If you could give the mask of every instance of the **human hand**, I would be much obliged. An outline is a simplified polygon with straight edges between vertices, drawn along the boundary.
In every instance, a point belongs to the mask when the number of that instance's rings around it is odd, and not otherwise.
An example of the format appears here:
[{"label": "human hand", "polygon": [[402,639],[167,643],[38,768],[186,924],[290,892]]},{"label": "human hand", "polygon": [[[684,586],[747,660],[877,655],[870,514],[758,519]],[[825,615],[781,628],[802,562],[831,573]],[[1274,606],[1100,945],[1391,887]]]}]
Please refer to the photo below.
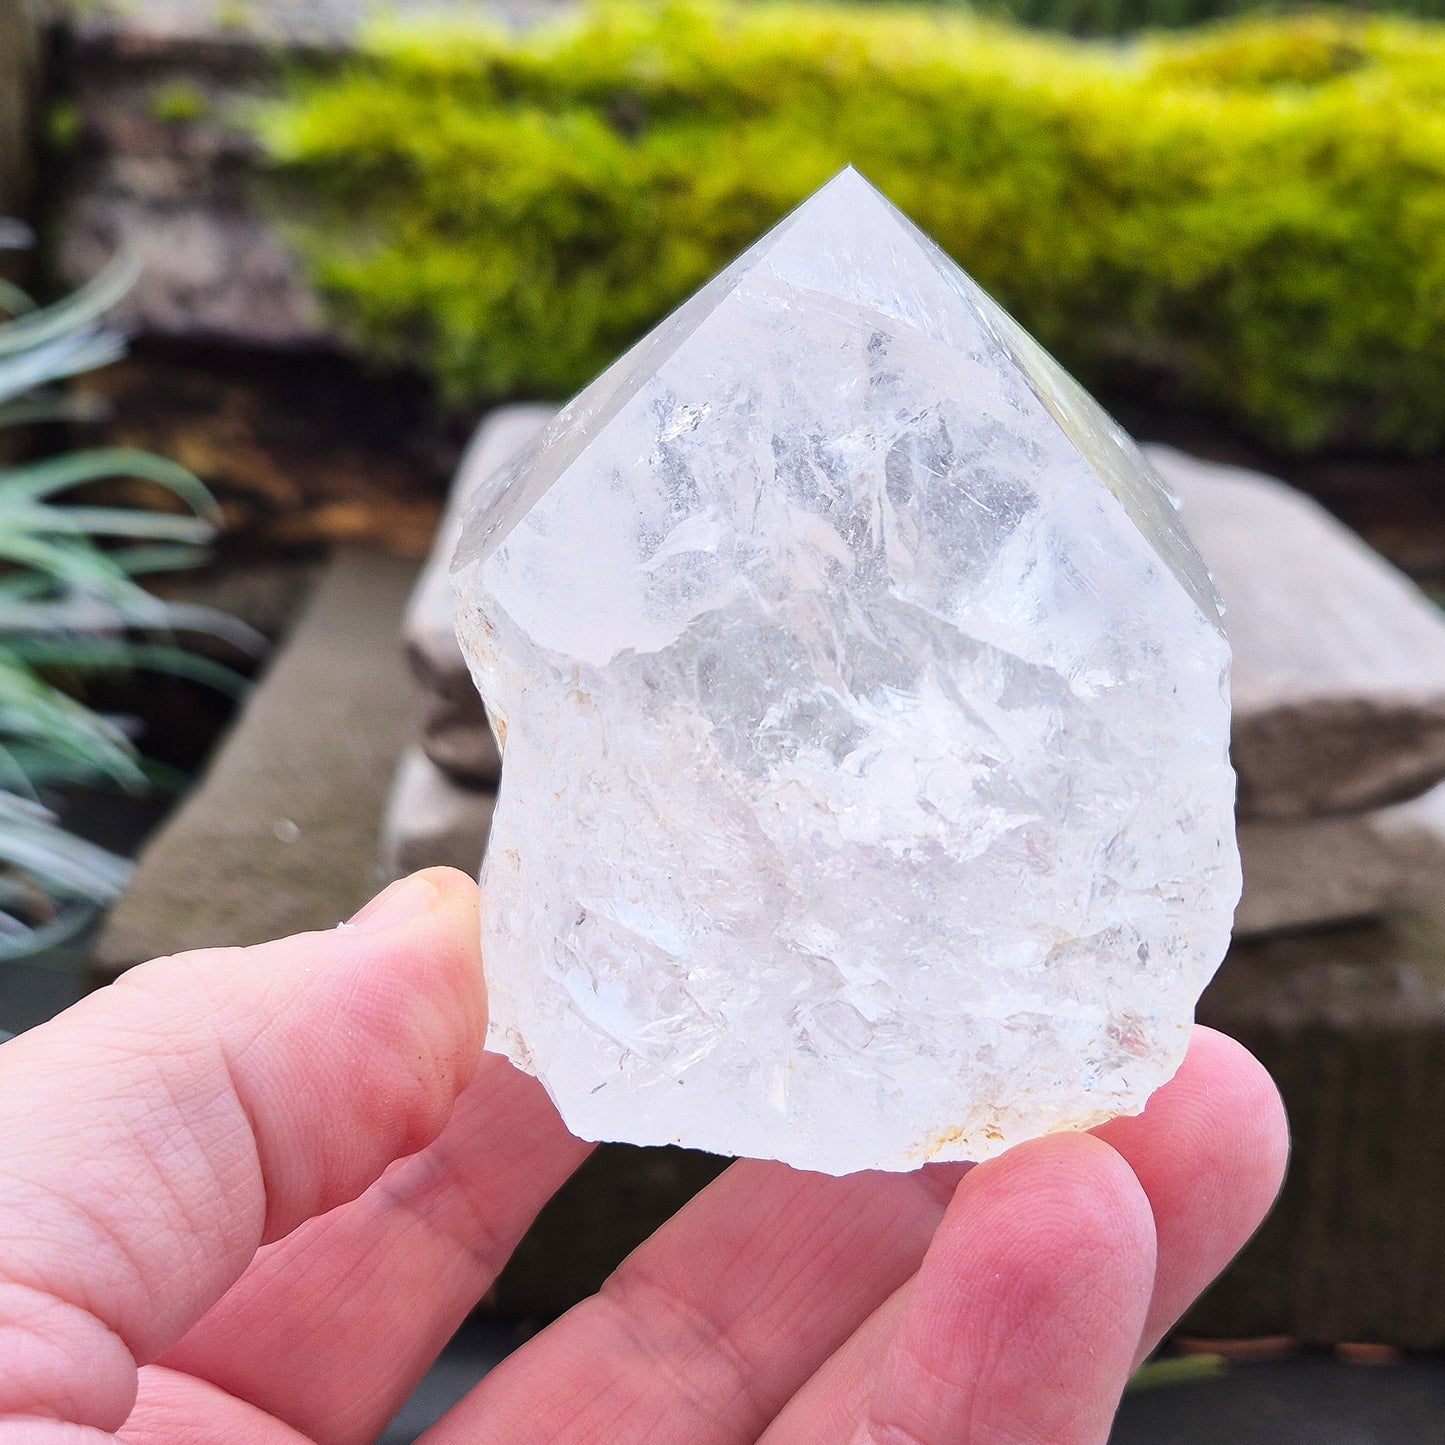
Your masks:
[{"label": "human hand", "polygon": [[[241,950],[210,950],[148,964],[0,1050],[0,1445],[292,1445],[370,1440],[382,1428],[505,1261],[542,1203],[585,1157],[536,1082],[480,1049],[485,1019],[474,884],[444,869],[395,884],[347,927]],[[1025,1144],[992,1163],[831,1178],[764,1162],[738,1162],[630,1257],[602,1290],[511,1356],[426,1437],[430,1445],[721,1445],[763,1439],[769,1444],[1090,1445],[1104,1441],[1127,1374],[1257,1226],[1278,1188],[1287,1147],[1279,1098],[1258,1064],[1230,1040],[1200,1028],[1185,1066],[1138,1118]]]}]

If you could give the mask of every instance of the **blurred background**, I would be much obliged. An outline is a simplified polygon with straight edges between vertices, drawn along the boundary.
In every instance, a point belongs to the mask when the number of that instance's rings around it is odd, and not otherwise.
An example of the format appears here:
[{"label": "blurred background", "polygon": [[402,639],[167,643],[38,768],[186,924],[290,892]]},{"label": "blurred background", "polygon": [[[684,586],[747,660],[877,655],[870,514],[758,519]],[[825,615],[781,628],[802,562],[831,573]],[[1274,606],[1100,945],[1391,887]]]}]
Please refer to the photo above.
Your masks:
[{"label": "blurred background", "polygon": [[[1280,1080],[1295,1128],[1295,1161],[1279,1209],[1126,1399],[1117,1442],[1445,1442],[1445,449],[1445,2],[1302,11],[1199,0],[1002,0],[995,5],[598,4],[223,0],[0,0],[0,1031],[22,1031],[142,959],[199,944],[248,942],[345,918],[389,876],[435,861],[477,869],[502,766],[455,645],[444,575],[449,507],[609,361],[844,164],[854,164],[1003,302],[1151,449],[1224,593],[1238,661],[1235,743],[1246,888],[1232,948],[1200,1014],[1253,1047]],[[595,1286],[625,1252],[723,1166],[707,1155],[607,1146],[549,1206],[505,1276],[386,1438],[408,1441],[498,1355]]]}]

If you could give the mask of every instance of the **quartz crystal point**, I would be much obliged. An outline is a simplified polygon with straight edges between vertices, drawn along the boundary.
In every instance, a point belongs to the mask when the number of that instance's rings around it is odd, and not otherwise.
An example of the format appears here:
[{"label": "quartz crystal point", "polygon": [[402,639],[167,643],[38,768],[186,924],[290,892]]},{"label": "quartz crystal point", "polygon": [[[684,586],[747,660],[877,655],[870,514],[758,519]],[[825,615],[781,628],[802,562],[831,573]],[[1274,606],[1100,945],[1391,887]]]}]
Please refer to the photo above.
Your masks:
[{"label": "quartz crystal point", "polygon": [[463,644],[505,750],[504,779],[482,876],[491,1047],[541,1079],[571,1130],[588,1139],[682,1144],[833,1173],[992,1156],[1027,1138],[1135,1112],[1181,1062],[1196,1000],[1224,953],[1239,887],[1228,742],[1227,655],[1214,588],[1150,465],[1084,391],[956,265],[851,169],[824,187],[582,393],[474,499],[455,563]]}]

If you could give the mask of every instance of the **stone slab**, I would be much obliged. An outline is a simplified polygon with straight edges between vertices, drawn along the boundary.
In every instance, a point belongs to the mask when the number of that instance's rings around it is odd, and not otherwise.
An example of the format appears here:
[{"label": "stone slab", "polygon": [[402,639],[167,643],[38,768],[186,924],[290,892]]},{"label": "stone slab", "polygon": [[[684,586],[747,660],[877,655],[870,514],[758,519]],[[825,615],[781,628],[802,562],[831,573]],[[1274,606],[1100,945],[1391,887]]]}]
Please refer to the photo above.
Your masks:
[{"label": "stone slab", "polygon": [[383,873],[392,880],[431,866],[450,866],[477,877],[486,844],[496,800],[495,792],[462,787],[435,765],[419,746],[407,751],[398,769],[382,826],[381,847]]},{"label": "stone slab", "polygon": [[1414,907],[1428,910],[1445,890],[1445,787],[1439,787],[1418,799],[1367,814],[1296,821],[1257,820],[1240,822],[1238,834],[1245,883],[1233,926],[1236,938],[1381,916],[1393,910]]},{"label": "stone slab", "polygon": [[[55,49],[54,82],[80,118],[76,139],[53,195],[55,264],[63,280],[77,286],[96,274],[120,249],[134,255],[142,269],[137,283],[113,315],[130,333],[292,348],[336,341],[316,297],[276,223],[264,214],[253,194],[260,147],[232,113],[267,85],[285,60],[285,46],[245,22],[221,34],[198,33],[170,25],[172,14],[140,6],[98,5],[63,26]],[[184,98],[180,114],[166,112],[169,95]]]},{"label": "stone slab", "polygon": [[[1363,812],[1418,795],[1445,779],[1445,618],[1411,582],[1307,497],[1273,478],[1155,446],[1146,449],[1181,498],[1185,522],[1220,585],[1235,653],[1233,754],[1240,779],[1240,817],[1245,819],[1287,820]],[[441,767],[471,781],[493,781],[497,764],[454,632],[447,574],[461,504],[485,476],[534,435],[552,414],[548,407],[503,407],[486,418],[459,470],[446,522],[407,616],[408,646],[424,697],[427,751]]]},{"label": "stone slab", "polygon": [[[379,13],[467,11],[512,26],[528,26],[557,12],[555,0],[303,0],[92,0],[68,14],[56,55],[54,84],[81,116],[80,137],[48,202],[53,209],[57,270],[71,284],[82,284],[123,246],[143,264],[140,280],[116,312],[116,320],[132,333],[280,348],[343,345],[285,236],[284,226],[254,184],[262,170],[261,152],[242,119],[249,103],[273,90],[287,68],[350,50],[359,29]],[[180,115],[166,113],[167,93],[187,98]]]},{"label": "stone slab", "polygon": [[1359,812],[1417,796],[1445,778],[1445,617],[1410,581],[1312,500],[1275,479],[1247,470],[1197,460],[1167,447],[1145,449],[1180,496],[1185,525],[1209,565],[1226,604],[1225,624],[1235,651],[1233,748],[1241,817],[1282,819]]},{"label": "stone slab", "polygon": [[1392,903],[1400,885],[1398,859],[1369,816],[1315,819],[1302,822],[1246,821],[1239,824],[1238,837],[1245,882],[1243,895],[1235,914],[1234,936],[1238,938],[1378,916]]},{"label": "stone slab", "polygon": [[300,931],[331,927],[354,912],[380,886],[379,831],[390,783],[413,728],[415,700],[398,641],[404,605],[417,576],[416,564],[370,550],[342,548],[328,564],[301,619],[250,697],[203,780],[141,855],[132,886],[108,919],[97,945],[94,968],[102,978],[151,957],[199,946],[248,944]]},{"label": "stone slab", "polygon": [[1440,1129],[1445,1103],[1445,929],[1438,920],[1413,912],[1376,923],[1236,944],[1200,1004],[1199,1019],[1238,1038],[1259,1057],[1280,1087],[1291,1121],[1293,1153],[1281,1201],[1242,1255],[1188,1316],[1182,1328],[1190,1334],[1228,1338],[1286,1335],[1314,1344],[1366,1341],[1430,1350],[1445,1348],[1445,1154]]},{"label": "stone slab", "polygon": [[556,409],[535,404],[497,408],[481,423],[459,465],[448,504],[428,561],[407,608],[405,631],[408,656],[419,687],[422,710],[422,746],[434,762],[450,775],[472,784],[495,787],[502,764],[483,707],[467,669],[456,634],[454,601],[449,572],[466,502],[486,477],[529,442],[553,416]]}]

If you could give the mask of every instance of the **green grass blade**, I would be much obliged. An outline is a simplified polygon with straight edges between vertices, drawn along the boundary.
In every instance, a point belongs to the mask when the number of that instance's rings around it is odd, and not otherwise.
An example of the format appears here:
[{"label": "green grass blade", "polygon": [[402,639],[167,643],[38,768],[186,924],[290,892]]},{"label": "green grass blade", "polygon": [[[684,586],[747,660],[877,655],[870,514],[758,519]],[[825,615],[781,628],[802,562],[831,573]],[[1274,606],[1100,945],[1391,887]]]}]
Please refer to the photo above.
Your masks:
[{"label": "green grass blade", "polygon": [[55,824],[18,825],[11,820],[0,832],[0,861],[23,870],[44,883],[47,889],[100,902],[109,902],[119,897],[133,870],[128,861],[68,833]]},{"label": "green grass blade", "polygon": [[140,272],[139,262],[132,256],[125,254],[117,257],[92,280],[65,299],[0,325],[0,358],[37,347],[58,337],[74,334],[113,308],[132,287]]},{"label": "green grass blade", "polygon": [[0,495],[0,525],[22,528],[34,535],[50,534],[125,537],[179,542],[201,545],[213,539],[215,530],[211,523],[198,517],[120,508],[53,506],[8,506]]},{"label": "green grass blade", "polygon": [[[18,961],[62,946],[84,930],[94,919],[100,910],[100,905],[72,902],[61,907],[53,919],[35,928],[20,923],[20,934],[8,933],[0,937],[0,962]],[[15,1036],[0,1029],[0,1042]],[[0,919],[10,917],[0,912]]]},{"label": "green grass blade", "polygon": [[1218,1377],[1226,1371],[1227,1365],[1224,1357],[1214,1354],[1199,1354],[1168,1357],[1147,1362],[1136,1370],[1129,1380],[1128,1390],[1142,1390]]},{"label": "green grass blade", "polygon": [[129,576],[136,576],[190,569],[203,565],[210,557],[204,549],[186,546],[161,546],[157,545],[114,549],[109,554],[112,561]]},{"label": "green grass blade", "polygon": [[137,642],[122,638],[89,637],[72,639],[26,638],[15,641],[11,647],[16,656],[36,668],[65,667],[89,670],[105,669],[154,671],[203,683],[229,695],[237,696],[247,688],[247,679],[232,669],[209,658],[169,645]]},{"label": "green grass blade", "polygon": [[219,508],[208,488],[189,470],[172,461],[136,448],[98,448],[0,470],[0,505],[37,500],[84,483],[115,477],[131,477],[158,484],[184,501],[199,515],[217,524],[220,520]]},{"label": "green grass blade", "polygon": [[0,402],[23,396],[37,387],[99,367],[117,359],[124,353],[124,341],[118,334],[97,328],[74,336],[62,336],[40,347],[11,356],[0,356]]},{"label": "green grass blade", "polygon": [[213,637],[249,655],[261,655],[268,645],[264,636],[242,621],[218,609],[192,604],[178,604],[151,597],[149,606],[116,606],[89,598],[64,598],[56,600],[31,600],[0,591],[0,647],[23,646],[30,639],[63,637],[70,638],[122,628],[169,635],[184,633]]},{"label": "green grass blade", "polygon": [[36,310],[36,304],[26,291],[3,278],[0,278],[0,308],[15,317]]},{"label": "green grass blade", "polygon": [[0,515],[0,558],[49,577],[58,583],[120,603],[127,599],[138,600],[149,596],[102,552],[90,544],[77,545],[75,540],[43,538],[12,531],[5,527]]}]

